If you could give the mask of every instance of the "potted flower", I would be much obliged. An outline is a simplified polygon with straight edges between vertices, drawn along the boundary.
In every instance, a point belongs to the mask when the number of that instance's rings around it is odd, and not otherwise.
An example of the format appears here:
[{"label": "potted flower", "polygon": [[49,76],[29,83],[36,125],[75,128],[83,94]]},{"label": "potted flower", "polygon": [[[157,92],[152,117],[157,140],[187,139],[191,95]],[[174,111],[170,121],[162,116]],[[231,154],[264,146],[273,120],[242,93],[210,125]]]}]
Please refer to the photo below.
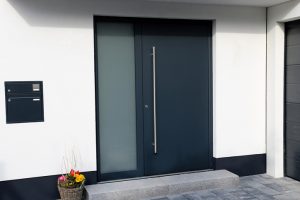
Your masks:
[{"label": "potted flower", "polygon": [[58,180],[58,189],[62,200],[80,200],[82,199],[84,187],[85,179],[84,175],[79,172],[80,171],[75,171],[74,169],[70,169],[72,170],[68,173],[59,177]]}]

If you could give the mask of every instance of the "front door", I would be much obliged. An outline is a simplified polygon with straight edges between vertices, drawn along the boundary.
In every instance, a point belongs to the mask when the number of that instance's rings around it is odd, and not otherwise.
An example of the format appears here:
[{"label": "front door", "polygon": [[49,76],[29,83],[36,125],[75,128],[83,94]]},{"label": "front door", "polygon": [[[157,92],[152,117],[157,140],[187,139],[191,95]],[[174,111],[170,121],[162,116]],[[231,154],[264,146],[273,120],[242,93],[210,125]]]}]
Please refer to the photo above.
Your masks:
[{"label": "front door", "polygon": [[210,132],[211,112],[211,35],[212,29],[210,21],[166,20],[142,19],[132,19],[100,18],[96,25],[96,82],[97,96],[96,103],[97,107],[98,163],[99,180],[106,180],[173,173],[197,170],[211,169],[211,136]]},{"label": "front door", "polygon": [[143,63],[144,103],[145,110],[144,113],[144,145],[145,175],[152,175],[205,169],[210,168],[209,141],[210,97],[209,93],[210,83],[210,40],[211,28],[210,23],[200,23],[151,22],[142,24]]}]

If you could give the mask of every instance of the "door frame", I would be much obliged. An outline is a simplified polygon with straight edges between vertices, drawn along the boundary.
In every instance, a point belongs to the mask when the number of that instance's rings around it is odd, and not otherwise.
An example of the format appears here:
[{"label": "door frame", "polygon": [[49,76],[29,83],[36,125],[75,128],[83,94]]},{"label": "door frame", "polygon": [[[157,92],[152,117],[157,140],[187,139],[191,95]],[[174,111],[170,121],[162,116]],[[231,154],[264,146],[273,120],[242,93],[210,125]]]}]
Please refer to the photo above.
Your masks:
[{"label": "door frame", "polygon": [[[101,182],[109,180],[116,180],[132,178],[140,178],[144,177],[144,164],[143,157],[144,153],[143,142],[143,137],[144,131],[142,126],[142,134],[138,134],[138,128],[137,131],[137,157],[138,167],[140,167],[135,175],[132,171],[126,172],[120,172],[103,175],[101,174],[100,153],[100,137],[99,110],[99,89],[98,85],[99,81],[98,74],[98,61],[97,54],[98,56],[97,35],[97,23],[102,22],[126,22],[134,24],[137,24],[145,22],[160,22],[191,23],[195,24],[200,23],[204,21],[210,23],[209,48],[209,116],[209,156],[208,154],[209,164],[210,168],[206,170],[210,170],[214,168],[213,159],[213,77],[212,52],[213,44],[212,46],[213,28],[213,20],[177,19],[155,18],[143,18],[131,17],[97,16],[93,16],[94,40],[94,73],[95,95],[95,103],[96,137],[96,150],[97,172],[97,181]],[[135,55],[141,54],[141,50],[142,46],[141,41],[141,30],[136,26],[134,27],[135,35]],[[140,82],[138,73],[142,73],[142,57],[136,56],[135,60],[136,62],[136,82]],[[136,94],[141,88],[141,92],[142,90],[143,84],[137,85],[136,83]],[[137,99],[139,95],[136,95],[136,104],[140,104],[140,100]],[[143,108],[143,99],[141,105],[137,105],[136,107],[141,106],[139,107]],[[137,112],[137,121],[139,121],[138,116]],[[141,109],[142,113],[143,115],[143,109]]]}]

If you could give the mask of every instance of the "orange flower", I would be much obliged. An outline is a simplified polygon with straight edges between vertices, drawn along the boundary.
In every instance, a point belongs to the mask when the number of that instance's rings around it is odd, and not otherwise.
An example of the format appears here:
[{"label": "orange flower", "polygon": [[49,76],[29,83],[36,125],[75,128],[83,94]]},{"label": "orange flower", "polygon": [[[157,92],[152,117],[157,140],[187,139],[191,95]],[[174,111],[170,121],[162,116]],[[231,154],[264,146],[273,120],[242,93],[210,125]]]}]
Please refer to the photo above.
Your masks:
[{"label": "orange flower", "polygon": [[78,183],[79,183],[85,180],[85,178],[83,174],[75,174],[75,179],[76,177],[75,181]]}]

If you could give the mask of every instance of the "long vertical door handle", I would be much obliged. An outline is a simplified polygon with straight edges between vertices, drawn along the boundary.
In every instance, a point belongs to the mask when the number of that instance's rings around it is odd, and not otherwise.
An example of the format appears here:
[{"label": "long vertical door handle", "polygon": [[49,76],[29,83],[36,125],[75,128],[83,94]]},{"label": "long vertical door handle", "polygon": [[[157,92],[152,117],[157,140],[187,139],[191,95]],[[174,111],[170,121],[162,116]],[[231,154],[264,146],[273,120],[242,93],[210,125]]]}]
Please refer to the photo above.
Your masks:
[{"label": "long vertical door handle", "polygon": [[157,132],[156,115],[156,49],[154,45],[152,48],[152,56],[153,74],[153,138],[154,154],[157,154]]}]

